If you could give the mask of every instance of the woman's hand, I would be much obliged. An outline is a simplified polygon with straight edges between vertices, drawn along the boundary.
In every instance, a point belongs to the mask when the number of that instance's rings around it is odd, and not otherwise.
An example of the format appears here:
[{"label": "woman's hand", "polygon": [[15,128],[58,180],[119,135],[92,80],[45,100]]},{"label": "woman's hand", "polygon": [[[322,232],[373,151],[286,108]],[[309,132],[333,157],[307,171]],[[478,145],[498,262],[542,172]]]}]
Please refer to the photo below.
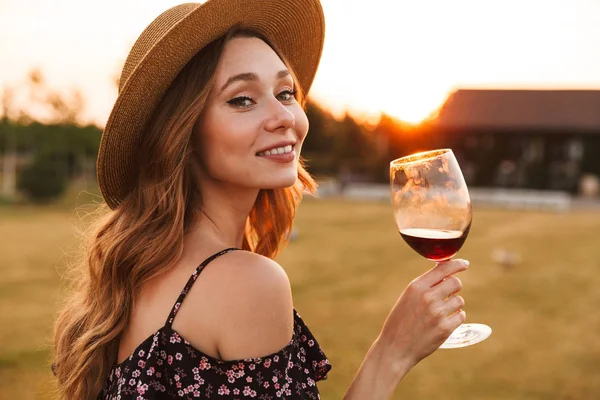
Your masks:
[{"label": "woman's hand", "polygon": [[466,315],[462,308],[464,304],[463,298],[455,294],[462,289],[462,282],[453,274],[466,270],[469,265],[468,261],[458,259],[439,263],[433,268],[410,283],[399,298],[387,318],[377,341],[392,357],[402,361],[412,367],[436,350],[460,324],[465,321]]},{"label": "woman's hand", "polygon": [[461,308],[464,304],[464,300],[455,294],[463,287],[460,280],[452,275],[465,270],[469,266],[466,260],[451,260],[437,265],[432,269],[411,282],[399,298],[387,318],[380,334],[369,350],[348,390],[345,400],[369,399],[374,400],[389,399],[398,384],[414,365],[437,349],[458,326],[465,321],[466,315]]}]

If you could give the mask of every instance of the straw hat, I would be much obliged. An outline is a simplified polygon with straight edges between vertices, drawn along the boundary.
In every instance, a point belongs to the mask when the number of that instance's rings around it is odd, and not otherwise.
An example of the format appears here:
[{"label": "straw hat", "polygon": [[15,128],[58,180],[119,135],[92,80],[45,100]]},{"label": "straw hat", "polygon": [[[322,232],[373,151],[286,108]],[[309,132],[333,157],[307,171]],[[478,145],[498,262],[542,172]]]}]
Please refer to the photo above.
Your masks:
[{"label": "straw hat", "polygon": [[97,175],[100,189],[107,204],[114,210],[127,195],[133,186],[138,173],[137,153],[144,136],[145,127],[162,97],[183,67],[204,47],[224,34],[234,25],[256,30],[267,36],[289,61],[306,93],[310,89],[320,60],[324,39],[324,16],[319,0],[209,0],[203,3],[188,3],[173,7],[160,15],[144,30],[133,46],[125,63],[119,82],[119,93],[102,135],[97,162]]}]

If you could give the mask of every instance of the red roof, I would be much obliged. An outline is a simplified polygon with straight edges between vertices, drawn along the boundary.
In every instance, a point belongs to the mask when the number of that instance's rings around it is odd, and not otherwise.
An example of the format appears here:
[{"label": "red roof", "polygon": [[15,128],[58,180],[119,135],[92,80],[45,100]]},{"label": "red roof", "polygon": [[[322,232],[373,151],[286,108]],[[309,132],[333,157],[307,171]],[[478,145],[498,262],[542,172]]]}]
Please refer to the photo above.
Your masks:
[{"label": "red roof", "polygon": [[600,90],[467,90],[461,89],[453,93],[442,106],[436,119],[432,122],[438,126],[450,128],[472,128],[551,130],[555,131],[562,130],[590,132],[600,132]]}]

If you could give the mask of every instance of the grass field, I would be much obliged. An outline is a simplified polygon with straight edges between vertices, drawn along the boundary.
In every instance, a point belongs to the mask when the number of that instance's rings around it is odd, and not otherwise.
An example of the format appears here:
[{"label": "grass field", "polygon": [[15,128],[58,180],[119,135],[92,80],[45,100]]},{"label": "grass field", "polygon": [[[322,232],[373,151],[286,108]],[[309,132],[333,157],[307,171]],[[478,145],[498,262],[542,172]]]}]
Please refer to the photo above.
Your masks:
[{"label": "grass field", "polygon": [[[494,331],[490,339],[469,348],[437,351],[411,371],[398,388],[395,399],[508,399],[515,400],[556,399],[600,399],[600,260],[600,213],[576,211],[562,214],[475,209],[473,228],[460,256],[470,260],[471,268],[461,276],[468,321],[490,324]],[[334,367],[327,381],[320,383],[323,399],[340,399],[389,310],[407,283],[431,265],[412,252],[401,240],[395,229],[389,203],[366,203],[337,200],[308,200],[301,206],[297,220],[298,237],[277,259],[289,273],[293,287],[295,306],[319,340]],[[48,364],[53,315],[60,292],[60,272],[77,244],[72,224],[77,222],[74,212],[58,207],[32,208],[4,208],[0,209],[0,399],[20,399],[47,398],[52,379]],[[522,262],[510,270],[493,263],[490,255],[498,247],[520,253]]]}]

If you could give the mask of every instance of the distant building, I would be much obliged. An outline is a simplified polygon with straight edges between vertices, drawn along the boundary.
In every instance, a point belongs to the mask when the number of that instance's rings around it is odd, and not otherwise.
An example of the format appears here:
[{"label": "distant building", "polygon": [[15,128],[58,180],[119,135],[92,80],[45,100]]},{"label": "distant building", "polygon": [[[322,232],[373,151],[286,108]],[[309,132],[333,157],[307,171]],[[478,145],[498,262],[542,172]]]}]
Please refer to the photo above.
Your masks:
[{"label": "distant building", "polygon": [[421,127],[429,147],[453,147],[468,182],[472,186],[493,186],[577,191],[581,178],[587,174],[600,176],[600,90],[459,90],[451,95],[439,111],[437,118]]}]

